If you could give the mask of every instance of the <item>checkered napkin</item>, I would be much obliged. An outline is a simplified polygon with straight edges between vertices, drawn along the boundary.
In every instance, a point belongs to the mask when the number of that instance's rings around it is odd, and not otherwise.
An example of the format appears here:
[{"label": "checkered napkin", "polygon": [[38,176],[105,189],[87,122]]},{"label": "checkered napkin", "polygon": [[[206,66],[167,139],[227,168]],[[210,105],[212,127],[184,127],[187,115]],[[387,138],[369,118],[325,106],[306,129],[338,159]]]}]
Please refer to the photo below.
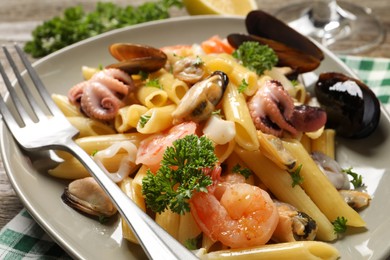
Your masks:
[{"label": "checkered napkin", "polygon": [[[72,259],[56,244],[50,238],[39,226],[24,209],[0,231],[0,259]],[[341,60],[345,62],[350,68],[354,70],[361,80],[371,87],[381,101],[387,108],[390,112],[390,59],[378,58],[371,58],[351,56],[340,56]]]}]

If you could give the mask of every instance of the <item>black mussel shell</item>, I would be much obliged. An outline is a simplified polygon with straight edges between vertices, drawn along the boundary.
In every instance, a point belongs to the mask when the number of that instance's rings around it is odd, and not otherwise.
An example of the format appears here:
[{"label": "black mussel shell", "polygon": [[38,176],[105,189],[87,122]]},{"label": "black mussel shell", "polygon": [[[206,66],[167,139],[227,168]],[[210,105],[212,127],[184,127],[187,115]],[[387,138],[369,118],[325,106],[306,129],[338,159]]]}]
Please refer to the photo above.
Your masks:
[{"label": "black mussel shell", "polygon": [[321,73],[315,87],[315,94],[321,106],[327,112],[327,127],[335,129],[337,134],[344,137],[353,138],[363,138],[368,136],[377,128],[380,117],[380,104],[378,99],[369,87],[360,81],[340,73],[331,72],[329,73]]},{"label": "black mussel shell", "polygon": [[278,57],[278,66],[286,66],[290,67],[298,73],[302,73],[314,70],[321,64],[321,60],[313,56],[299,50],[286,45],[283,43],[273,40],[253,35],[250,35],[234,33],[227,36],[227,39],[230,45],[237,49],[243,42],[250,41],[254,41],[258,42],[263,45],[267,45],[274,50]]},{"label": "black mussel shell", "polygon": [[323,52],[311,41],[309,39],[290,27],[282,21],[271,15],[263,11],[259,10],[256,10],[249,12],[245,20],[246,24],[246,29],[249,34],[258,36],[276,41],[284,44],[300,51],[309,55],[311,55],[320,60],[324,58]]}]

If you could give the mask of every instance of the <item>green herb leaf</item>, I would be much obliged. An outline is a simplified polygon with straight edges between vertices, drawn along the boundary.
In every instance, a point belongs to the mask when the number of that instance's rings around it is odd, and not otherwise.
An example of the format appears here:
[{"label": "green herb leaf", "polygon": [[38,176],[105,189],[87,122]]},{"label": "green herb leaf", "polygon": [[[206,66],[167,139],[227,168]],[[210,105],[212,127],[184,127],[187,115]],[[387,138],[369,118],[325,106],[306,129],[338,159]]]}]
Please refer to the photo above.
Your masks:
[{"label": "green herb leaf", "polygon": [[158,88],[161,89],[162,89],[162,85],[160,84],[158,79],[151,79],[147,81],[145,85],[145,86]]},{"label": "green herb leaf", "polygon": [[237,165],[233,166],[232,171],[234,173],[238,173],[244,176],[246,180],[247,179],[252,175],[252,174],[251,170],[247,168],[242,167],[240,164],[235,164]]},{"label": "green herb leaf", "polygon": [[262,75],[265,70],[269,70],[278,63],[278,58],[273,49],[266,45],[261,45],[259,42],[248,41],[241,44],[238,49],[235,50],[232,54],[235,58],[241,61],[244,66],[260,75]]},{"label": "green herb leaf", "polygon": [[239,93],[243,93],[248,87],[249,86],[245,79],[242,79],[242,81],[240,85],[238,87],[238,91]]},{"label": "green herb leaf", "polygon": [[55,51],[79,41],[114,29],[149,21],[164,19],[169,17],[169,9],[173,7],[182,8],[184,4],[179,0],[162,0],[154,2],[147,2],[136,7],[132,6],[122,7],[109,2],[98,2],[95,10],[87,14],[81,6],[76,6],[65,9],[62,15],[53,18],[36,27],[32,33],[33,40],[27,42],[24,48],[25,52],[29,53],[34,57],[42,57]]},{"label": "green herb leaf", "polygon": [[364,186],[362,178],[362,176],[352,171],[352,167],[342,170],[342,171],[347,174],[351,176],[352,176],[353,179],[350,181],[353,185],[355,189],[358,188],[362,187]]},{"label": "green herb leaf", "polygon": [[300,185],[304,180],[302,176],[301,177],[300,172],[303,166],[302,165],[301,163],[296,169],[295,171],[291,172],[290,173],[290,174],[292,178],[292,187],[295,187],[296,185]]},{"label": "green herb leaf", "polygon": [[332,223],[334,227],[334,232],[337,234],[341,234],[346,232],[347,228],[347,219],[345,217],[341,216],[342,217],[337,217],[335,221],[332,222]]},{"label": "green herb leaf", "polygon": [[199,235],[193,238],[191,238],[187,239],[184,243],[185,247],[189,249],[190,250],[195,250],[199,248],[199,244],[202,238],[203,233],[201,232]]},{"label": "green herb leaf", "polygon": [[151,115],[142,115],[139,120],[140,127],[143,128],[150,119],[151,117]]},{"label": "green herb leaf", "polygon": [[207,187],[212,184],[211,177],[205,174],[205,169],[213,169],[217,163],[218,159],[214,152],[214,147],[211,141],[207,138],[203,136],[199,138],[197,135],[188,135],[183,138],[175,141],[172,146],[167,148],[163,156],[160,167],[156,174],[149,171],[142,181],[142,190],[147,206],[155,212],[160,213],[168,208],[177,213],[182,214],[190,210],[189,201],[195,191],[207,192]]}]

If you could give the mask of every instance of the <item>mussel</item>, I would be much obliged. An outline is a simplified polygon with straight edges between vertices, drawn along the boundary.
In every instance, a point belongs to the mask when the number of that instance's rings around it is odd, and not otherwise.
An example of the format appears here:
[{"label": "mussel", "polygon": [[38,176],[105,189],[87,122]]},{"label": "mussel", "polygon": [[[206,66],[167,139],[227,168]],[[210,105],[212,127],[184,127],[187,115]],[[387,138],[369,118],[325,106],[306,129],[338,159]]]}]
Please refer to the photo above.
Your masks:
[{"label": "mussel", "polygon": [[93,177],[88,177],[84,178],[75,180],[68,185],[65,189],[63,194],[61,198],[67,205],[77,210],[87,214],[91,216],[102,217],[110,217],[117,213],[117,209],[111,201],[108,196],[95,180]]},{"label": "mussel", "polygon": [[135,44],[127,43],[116,43],[109,46],[109,53],[120,62],[112,64],[105,67],[110,68],[117,68],[125,71],[130,74],[137,74],[142,71],[145,72],[152,72],[156,71],[160,69],[166,64],[167,58],[165,53],[159,49],[150,46],[144,45]]},{"label": "mussel", "polygon": [[203,80],[198,82],[191,87],[187,93],[186,93],[176,109],[172,114],[174,119],[174,123],[179,123],[186,120],[190,120],[196,122],[200,122],[209,118],[211,114],[214,110],[216,106],[222,98],[225,90],[229,82],[228,76],[223,72],[219,71],[215,71],[209,76]]},{"label": "mussel", "polygon": [[278,56],[278,66],[287,66],[293,68],[298,73],[302,73],[314,70],[319,66],[324,57],[323,52],[310,40],[293,29],[283,22],[269,14],[260,10],[255,10],[248,14],[245,21],[248,35],[235,33],[227,36],[228,41],[233,47],[238,48],[244,41],[255,41],[272,48]]},{"label": "mussel", "polygon": [[326,126],[335,129],[338,135],[349,138],[364,138],[371,134],[378,126],[380,118],[380,103],[376,96],[370,88],[362,82],[358,80],[345,75],[341,73],[331,72],[329,73],[321,73],[315,87],[315,94],[321,106],[327,112],[327,121]]}]

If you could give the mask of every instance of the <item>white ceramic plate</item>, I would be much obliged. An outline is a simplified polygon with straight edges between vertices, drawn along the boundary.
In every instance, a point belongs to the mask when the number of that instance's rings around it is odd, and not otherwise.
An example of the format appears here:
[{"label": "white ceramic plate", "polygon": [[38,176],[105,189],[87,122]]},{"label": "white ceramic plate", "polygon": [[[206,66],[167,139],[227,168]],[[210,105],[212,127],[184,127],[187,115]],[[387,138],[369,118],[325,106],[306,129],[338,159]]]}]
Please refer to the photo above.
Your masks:
[{"label": "white ceramic plate", "polygon": [[[119,221],[106,225],[102,225],[76,212],[63,204],[60,198],[66,183],[47,175],[42,168],[47,165],[40,160],[33,165],[32,161],[21,152],[4,126],[0,127],[1,151],[5,167],[13,186],[28,210],[39,224],[68,252],[75,258],[92,259],[137,259],[145,257],[140,247],[131,244],[122,239]],[[245,32],[244,19],[236,17],[220,17],[207,16],[203,17],[186,17],[144,24],[118,30],[78,43],[46,57],[34,65],[50,92],[66,94],[69,88],[81,80],[81,65],[96,66],[115,62],[106,49],[111,44],[117,42],[128,42],[152,45],[156,47],[177,44],[189,44],[201,41],[217,34],[224,37],[233,32]],[[340,250],[343,259],[380,259],[388,256],[390,245],[390,188],[390,162],[388,158],[390,150],[390,120],[388,114],[382,109],[381,121],[376,133],[363,140],[338,140],[337,156],[343,167],[353,166],[356,171],[362,174],[369,193],[373,198],[371,205],[361,213],[367,224],[367,230],[353,230],[344,238],[333,244]],[[353,73],[328,51],[324,50],[325,58],[317,72],[336,71],[350,74]]]}]

